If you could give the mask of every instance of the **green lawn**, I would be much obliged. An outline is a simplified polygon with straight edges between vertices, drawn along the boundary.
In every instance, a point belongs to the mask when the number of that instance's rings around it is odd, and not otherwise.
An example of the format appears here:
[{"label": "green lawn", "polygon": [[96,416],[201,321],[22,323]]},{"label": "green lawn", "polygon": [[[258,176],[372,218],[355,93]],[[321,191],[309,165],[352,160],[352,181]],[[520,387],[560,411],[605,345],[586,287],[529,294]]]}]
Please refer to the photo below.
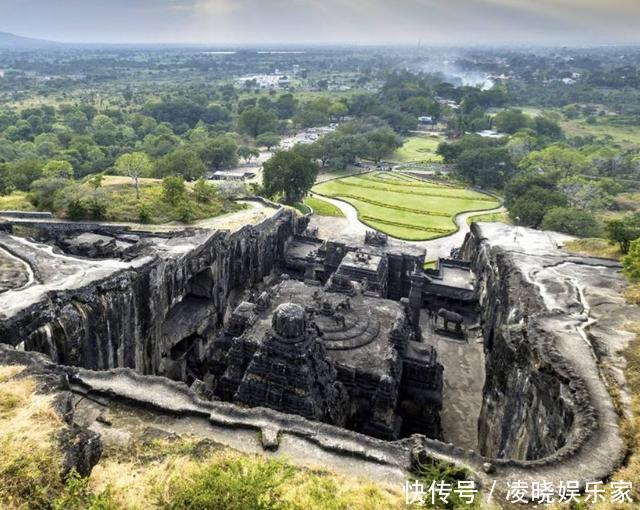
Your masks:
[{"label": "green lawn", "polygon": [[417,179],[406,174],[376,172],[368,174],[330,181],[316,185],[312,190],[326,196],[343,199],[355,207],[362,222],[394,237],[410,240],[424,240],[443,236],[455,232],[456,228],[454,221],[456,215],[465,211],[493,209],[498,206],[498,201],[493,197],[467,189]]},{"label": "green lawn", "polygon": [[436,163],[442,162],[442,158],[436,152],[437,146],[441,143],[442,139],[437,136],[413,136],[405,139],[403,146],[398,149],[391,157],[392,160],[404,163],[419,163],[423,162]]},{"label": "green lawn", "polygon": [[324,200],[313,197],[308,197],[304,199],[304,204],[310,207],[314,210],[314,213],[320,216],[340,217],[344,217],[344,215],[340,209],[334,205]]}]

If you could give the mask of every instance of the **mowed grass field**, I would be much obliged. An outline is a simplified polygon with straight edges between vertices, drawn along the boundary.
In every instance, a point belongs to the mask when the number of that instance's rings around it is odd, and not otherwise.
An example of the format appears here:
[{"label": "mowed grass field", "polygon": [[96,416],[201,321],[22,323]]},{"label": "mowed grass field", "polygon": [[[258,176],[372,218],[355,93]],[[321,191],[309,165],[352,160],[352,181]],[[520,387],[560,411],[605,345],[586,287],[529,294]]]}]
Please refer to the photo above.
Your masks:
[{"label": "mowed grass field", "polygon": [[498,207],[499,203],[495,198],[485,194],[459,187],[433,182],[424,181],[402,173],[373,172],[363,175],[343,178],[318,184],[312,189],[317,193],[325,196],[342,199],[357,208],[360,221],[378,230],[394,237],[409,240],[426,240],[447,235],[456,231],[455,216],[465,211],[488,210]]},{"label": "mowed grass field", "polygon": [[442,157],[436,153],[437,147],[442,141],[441,137],[425,135],[426,136],[414,136],[406,138],[402,147],[396,150],[390,159],[403,163],[437,163],[442,162]]},{"label": "mowed grass field", "polygon": [[324,200],[314,197],[306,197],[304,200],[304,204],[312,208],[315,214],[321,216],[340,217],[344,217],[344,215],[340,209],[334,205]]}]

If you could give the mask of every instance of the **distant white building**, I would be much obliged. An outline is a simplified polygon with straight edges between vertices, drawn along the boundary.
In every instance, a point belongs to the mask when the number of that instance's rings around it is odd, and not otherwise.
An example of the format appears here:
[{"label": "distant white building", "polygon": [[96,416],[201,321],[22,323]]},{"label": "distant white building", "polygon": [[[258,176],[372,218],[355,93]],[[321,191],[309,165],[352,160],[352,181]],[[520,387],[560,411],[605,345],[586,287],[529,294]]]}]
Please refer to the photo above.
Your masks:
[{"label": "distant white building", "polygon": [[484,130],[476,133],[478,135],[485,138],[495,138],[497,139],[505,137],[506,135],[497,131],[493,130]]},{"label": "distant white building", "polygon": [[249,75],[238,78],[236,81],[238,85],[246,87],[250,83],[255,81],[255,87],[262,89],[275,89],[287,87],[292,83],[286,75],[276,74],[258,74],[256,75]]}]

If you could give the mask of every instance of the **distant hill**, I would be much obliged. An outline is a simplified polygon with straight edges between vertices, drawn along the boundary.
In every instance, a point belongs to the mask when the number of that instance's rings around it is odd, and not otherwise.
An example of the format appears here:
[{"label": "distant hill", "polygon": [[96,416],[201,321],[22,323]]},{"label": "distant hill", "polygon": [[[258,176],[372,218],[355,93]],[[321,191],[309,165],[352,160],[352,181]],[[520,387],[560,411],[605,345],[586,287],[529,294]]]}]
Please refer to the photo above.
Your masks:
[{"label": "distant hill", "polygon": [[59,45],[59,43],[38,39],[19,36],[11,33],[4,32],[0,32],[0,49],[20,49],[43,48],[51,47]]}]

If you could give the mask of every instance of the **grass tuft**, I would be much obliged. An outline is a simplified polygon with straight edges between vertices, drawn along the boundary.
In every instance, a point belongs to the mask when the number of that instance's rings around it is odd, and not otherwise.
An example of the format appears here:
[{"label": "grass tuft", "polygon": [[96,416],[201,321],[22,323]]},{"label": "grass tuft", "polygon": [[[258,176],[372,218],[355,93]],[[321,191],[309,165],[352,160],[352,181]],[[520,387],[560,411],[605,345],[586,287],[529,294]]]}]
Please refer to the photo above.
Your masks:
[{"label": "grass tuft", "polygon": [[617,245],[611,245],[606,239],[592,238],[587,238],[585,239],[578,239],[566,242],[564,245],[565,249],[570,252],[581,255],[619,260],[623,256]]}]

